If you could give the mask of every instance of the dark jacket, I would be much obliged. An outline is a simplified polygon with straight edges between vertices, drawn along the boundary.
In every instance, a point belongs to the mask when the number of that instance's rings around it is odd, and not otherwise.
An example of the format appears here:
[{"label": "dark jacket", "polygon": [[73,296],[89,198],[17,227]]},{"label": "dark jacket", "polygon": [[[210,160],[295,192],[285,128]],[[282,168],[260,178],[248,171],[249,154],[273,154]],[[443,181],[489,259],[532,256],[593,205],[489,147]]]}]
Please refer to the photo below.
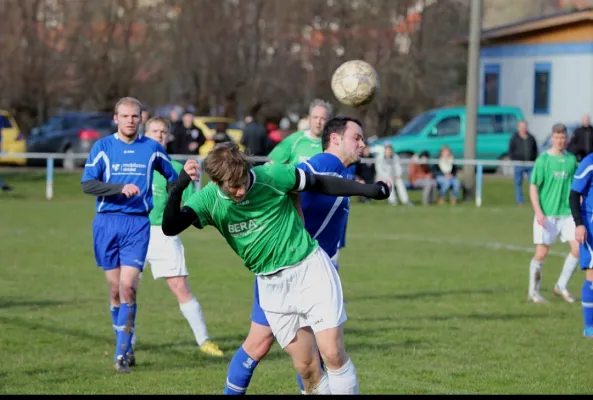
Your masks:
[{"label": "dark jacket", "polygon": [[584,157],[593,152],[593,126],[586,127],[582,126],[575,130],[567,147],[567,150],[571,153],[575,155],[578,161],[581,161]]},{"label": "dark jacket", "polygon": [[509,144],[508,153],[511,160],[516,161],[535,161],[538,155],[538,150],[537,143],[533,135],[527,132],[528,137],[524,139],[520,137],[517,131],[510,140]]},{"label": "dark jacket", "polygon": [[[194,125],[188,128],[184,126],[182,121],[178,121],[173,124],[171,130],[173,140],[167,144],[167,152],[171,154],[199,154],[199,148],[205,143],[206,139],[201,129],[200,129]],[[194,151],[189,150],[190,143],[197,143],[198,147]]]},{"label": "dark jacket", "polygon": [[[374,163],[366,163],[359,161],[355,166],[355,175],[364,181],[365,183],[370,184],[375,182],[376,169]],[[371,155],[364,157],[367,158],[373,158],[373,154],[369,154]]]},{"label": "dark jacket", "polygon": [[243,134],[241,139],[241,143],[245,148],[245,154],[253,156],[267,156],[269,148],[268,137],[268,133],[265,127],[257,122],[254,121],[247,123],[243,130]]},{"label": "dark jacket", "polygon": [[[445,174],[441,169],[438,163],[434,165],[433,165],[431,169],[435,178],[439,176],[444,176]],[[457,176],[458,168],[456,164],[452,164],[452,169],[450,173],[452,177],[456,177]]]}]

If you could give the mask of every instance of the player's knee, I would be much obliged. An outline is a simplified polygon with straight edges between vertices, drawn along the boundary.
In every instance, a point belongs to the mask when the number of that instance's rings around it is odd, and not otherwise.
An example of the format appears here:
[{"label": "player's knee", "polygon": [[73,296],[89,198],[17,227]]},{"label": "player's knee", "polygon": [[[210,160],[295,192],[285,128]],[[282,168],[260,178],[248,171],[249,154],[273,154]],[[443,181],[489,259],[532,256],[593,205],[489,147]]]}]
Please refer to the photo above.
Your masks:
[{"label": "player's knee", "polygon": [[185,277],[172,277],[167,280],[168,285],[172,292],[178,297],[186,297],[191,294],[189,287],[186,283]]},{"label": "player's knee", "polygon": [[296,360],[293,359],[295,369],[304,381],[309,381],[319,377],[322,375],[321,370],[321,365],[319,361],[316,357],[309,357]]},{"label": "player's knee", "polygon": [[320,350],[322,356],[325,363],[329,369],[335,370],[339,369],[346,364],[349,359],[343,347],[336,344],[335,346],[327,346]]},{"label": "player's knee", "polygon": [[129,303],[133,304],[136,303],[136,290],[135,286],[133,282],[126,283],[122,282],[119,289],[120,297],[121,301],[125,303]]},{"label": "player's knee", "polygon": [[243,345],[244,351],[254,359],[259,361],[265,357],[270,350],[274,342],[274,337],[272,333],[268,334],[264,334],[261,332],[254,333],[251,330]]}]

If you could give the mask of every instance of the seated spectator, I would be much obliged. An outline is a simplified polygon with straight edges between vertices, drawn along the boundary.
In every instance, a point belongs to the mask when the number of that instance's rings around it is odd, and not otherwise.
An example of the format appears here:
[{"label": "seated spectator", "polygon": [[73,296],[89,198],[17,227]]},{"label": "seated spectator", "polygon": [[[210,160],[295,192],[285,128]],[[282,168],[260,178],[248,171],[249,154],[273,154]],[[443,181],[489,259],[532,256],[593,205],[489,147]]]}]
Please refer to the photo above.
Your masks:
[{"label": "seated spectator", "polygon": [[429,156],[428,151],[423,151],[418,155],[414,155],[409,166],[409,170],[408,174],[411,188],[422,189],[422,204],[425,205],[433,204],[437,185],[430,167],[427,163]]},{"label": "seated spectator", "polygon": [[460,192],[461,184],[457,176],[457,167],[454,163],[454,158],[452,153],[450,147],[445,145],[440,150],[437,164],[433,166],[433,170],[439,189],[439,197],[438,204],[445,204],[445,197],[451,189],[450,203],[454,205],[457,201]]}]

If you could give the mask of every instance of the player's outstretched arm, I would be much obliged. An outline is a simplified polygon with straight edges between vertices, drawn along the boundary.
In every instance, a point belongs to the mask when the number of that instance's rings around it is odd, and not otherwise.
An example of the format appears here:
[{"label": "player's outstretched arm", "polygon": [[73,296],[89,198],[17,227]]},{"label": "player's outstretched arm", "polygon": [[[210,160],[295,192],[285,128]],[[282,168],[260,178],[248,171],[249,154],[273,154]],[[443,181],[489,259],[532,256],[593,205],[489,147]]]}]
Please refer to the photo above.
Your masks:
[{"label": "player's outstretched arm", "polygon": [[125,184],[108,183],[97,180],[91,179],[93,180],[88,180],[82,183],[82,188],[84,193],[89,195],[100,196],[113,196],[122,194],[122,190]]},{"label": "player's outstretched arm", "polygon": [[390,188],[385,182],[379,182],[371,184],[360,183],[353,180],[333,176],[312,174],[296,168],[297,178],[297,188],[303,188],[299,191],[310,191],[332,196],[362,196],[378,200],[384,200],[388,198],[390,194]]},{"label": "player's outstretched arm", "polygon": [[170,191],[163,215],[162,228],[163,233],[167,236],[175,236],[182,232],[191,225],[198,220],[197,215],[194,210],[186,206],[181,207],[181,203],[184,190],[188,187],[192,180],[192,179],[183,169],[179,175],[179,179],[175,182]]}]

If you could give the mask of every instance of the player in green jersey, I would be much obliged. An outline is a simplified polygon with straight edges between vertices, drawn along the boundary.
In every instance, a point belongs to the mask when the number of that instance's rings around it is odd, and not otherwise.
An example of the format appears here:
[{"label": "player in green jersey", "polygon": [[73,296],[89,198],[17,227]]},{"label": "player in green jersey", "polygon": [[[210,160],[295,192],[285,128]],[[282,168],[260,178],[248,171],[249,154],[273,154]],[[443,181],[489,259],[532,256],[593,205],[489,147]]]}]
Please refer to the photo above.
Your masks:
[{"label": "player in green jersey", "polygon": [[317,154],[322,152],[321,135],[326,121],[332,118],[332,105],[320,99],[316,99],[310,104],[308,117],[309,129],[292,133],[283,140],[269,153],[268,158],[274,163],[283,164],[285,163],[295,165],[305,161]]},{"label": "player in green jersey", "polygon": [[542,264],[548,254],[550,245],[554,243],[559,235],[562,242],[570,242],[570,252],[566,258],[561,274],[552,292],[572,304],[574,299],[567,290],[567,284],[577,264],[579,255],[579,246],[575,239],[575,224],[571,214],[569,199],[572,180],[577,168],[577,160],[575,156],[565,151],[567,137],[566,128],[563,124],[554,124],[552,131],[552,148],[537,157],[531,177],[530,198],[535,214],[533,225],[533,235],[536,248],[535,253],[530,263],[528,300],[537,303],[542,303],[546,300],[540,295],[540,286],[542,275]]},{"label": "player in green jersey", "polygon": [[[183,244],[178,236],[168,237],[163,234],[161,226],[165,207],[168,197],[166,179],[159,173],[155,171],[152,184],[153,200],[153,208],[149,215],[151,225],[150,232],[150,239],[146,261],[150,266],[154,279],[162,278],[166,279],[168,286],[176,297],[181,312],[191,327],[200,350],[205,353],[212,356],[221,357],[223,353],[218,346],[210,340],[200,305],[192,292],[187,278],[189,274],[185,263],[184,250]],[[148,120],[145,125],[145,136],[157,141],[164,146],[169,132],[169,125],[163,118],[155,117]],[[185,189],[182,196],[184,202],[196,192],[195,185],[191,184]],[[171,164],[178,173],[183,169],[183,165],[172,159]]]},{"label": "player in green jersey", "polygon": [[[171,192],[165,210],[162,228],[166,235],[177,235],[191,225],[203,228],[210,224],[219,231],[247,268],[257,276],[260,303],[276,339],[282,348],[292,357],[295,368],[302,378],[306,393],[333,394],[358,393],[358,385],[355,367],[345,352],[342,325],[346,320],[340,279],[328,256],[304,228],[303,223],[288,193],[308,190],[333,196],[351,196],[360,195],[377,199],[387,199],[391,189],[384,183],[366,184],[331,176],[314,175],[287,164],[268,164],[252,168],[250,162],[234,143],[224,143],[216,146],[205,160],[205,170],[211,180],[207,186],[194,195],[181,208],[182,192],[193,179],[198,179],[197,161],[188,160]],[[327,375],[321,369],[319,352],[328,365],[342,366]]]}]

